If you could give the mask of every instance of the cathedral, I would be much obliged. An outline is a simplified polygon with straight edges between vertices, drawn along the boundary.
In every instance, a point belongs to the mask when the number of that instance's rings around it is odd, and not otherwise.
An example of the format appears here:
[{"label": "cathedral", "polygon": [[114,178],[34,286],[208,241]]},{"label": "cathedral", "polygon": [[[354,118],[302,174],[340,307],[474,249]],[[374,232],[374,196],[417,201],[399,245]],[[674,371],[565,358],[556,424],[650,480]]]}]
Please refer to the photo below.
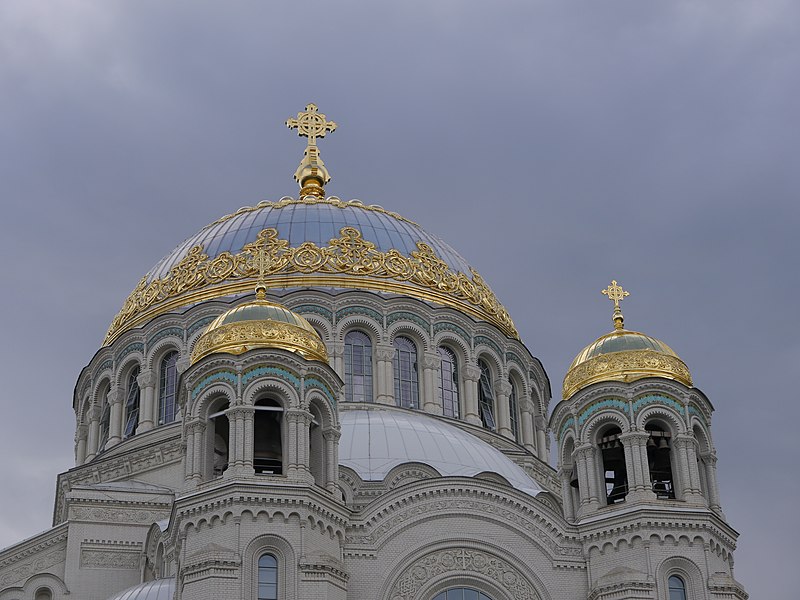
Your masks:
[{"label": "cathedral", "polygon": [[58,476],[52,528],[0,551],[0,600],[744,600],[749,597],[732,572],[737,533],[727,522],[718,492],[711,401],[693,385],[689,368],[664,341],[626,328],[621,304],[628,294],[615,280],[602,292],[611,303],[611,331],[579,350],[563,381],[560,400],[551,406],[551,384],[542,365],[521,340],[512,319],[486,282],[452,247],[414,222],[383,207],[325,195],[330,177],[317,143],[337,127],[311,103],[286,124],[308,140],[296,174],[299,195],[242,208],[211,223],[179,245],[140,279],[112,322],[102,345],[78,376],[74,391],[75,467]]}]

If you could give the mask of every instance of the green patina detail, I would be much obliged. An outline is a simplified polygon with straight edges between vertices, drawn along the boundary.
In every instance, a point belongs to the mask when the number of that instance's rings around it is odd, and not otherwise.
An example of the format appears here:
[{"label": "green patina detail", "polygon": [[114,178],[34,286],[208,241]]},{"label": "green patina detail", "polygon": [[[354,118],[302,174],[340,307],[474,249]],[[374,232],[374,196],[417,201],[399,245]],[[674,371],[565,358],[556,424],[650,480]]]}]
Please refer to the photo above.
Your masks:
[{"label": "green patina detail", "polygon": [[147,344],[151,345],[155,342],[165,337],[173,335],[182,339],[184,330],[179,327],[170,327],[162,330],[158,332],[149,338]]},{"label": "green patina detail", "polygon": [[119,362],[123,358],[129,354],[136,351],[143,353],[144,351],[144,344],[141,342],[132,342],[120,351],[116,356],[116,361]]},{"label": "green patina detail", "polygon": [[242,376],[242,384],[245,385],[252,380],[263,375],[276,377],[285,381],[291,385],[299,392],[300,390],[300,378],[294,373],[284,368],[271,366],[260,366],[249,369]]},{"label": "green patina detail", "polygon": [[383,318],[381,314],[374,310],[367,307],[359,306],[353,306],[347,307],[341,309],[336,312],[336,319],[338,320],[350,315],[360,315],[369,316],[379,323],[383,324]]},{"label": "green patina detail", "polygon": [[698,417],[702,421],[704,425],[707,425],[707,421],[703,412],[694,405],[688,405],[688,411],[690,415],[694,415]]},{"label": "green patina detail", "polygon": [[191,336],[194,332],[203,327],[207,325],[217,318],[216,316],[210,316],[201,319],[193,323],[188,327],[187,332],[187,336]]},{"label": "green patina detail", "polygon": [[564,435],[569,428],[573,426],[575,422],[574,417],[570,416],[563,424],[560,430],[559,435],[559,441],[563,440]]},{"label": "green patina detail", "polygon": [[316,314],[325,317],[329,321],[333,321],[333,313],[329,309],[322,307],[314,305],[298,305],[300,306],[291,307],[292,311],[302,315],[307,314]]},{"label": "green patina detail", "polygon": [[309,377],[304,380],[304,384],[306,388],[317,389],[321,391],[331,402],[335,406],[337,405],[335,397],[333,393],[330,389],[325,383],[314,377]]},{"label": "green patina detail", "polygon": [[507,362],[514,362],[519,365],[523,369],[523,373],[527,371],[527,367],[523,363],[519,356],[512,352],[507,352],[505,356]]},{"label": "green patina detail", "polygon": [[658,394],[654,394],[641,397],[637,399],[633,402],[633,407],[634,413],[639,412],[644,407],[651,404],[661,404],[669,406],[676,410],[679,414],[683,414],[684,408],[682,404],[672,398]]},{"label": "green patina detail", "polygon": [[403,311],[399,311],[391,313],[387,317],[387,326],[395,322],[402,320],[407,320],[417,324],[427,332],[430,328],[429,322],[412,313]]},{"label": "green patina detail", "polygon": [[578,417],[578,424],[583,425],[588,418],[594,413],[604,409],[611,408],[618,409],[624,412],[627,412],[628,405],[625,401],[615,398],[606,398],[592,404],[583,410]]},{"label": "green patina detail", "polygon": [[236,375],[234,372],[226,371],[218,371],[207,376],[203,379],[193,388],[191,396],[193,400],[210,384],[219,381],[224,381],[236,386]]},{"label": "green patina detail", "polygon": [[498,356],[499,357],[503,357],[504,353],[496,343],[488,337],[478,335],[480,336],[475,336],[474,341],[475,346],[482,344],[484,344],[494,349]]},{"label": "green patina detail", "polygon": [[436,334],[442,331],[450,331],[456,333],[463,339],[466,344],[471,346],[470,342],[471,338],[469,334],[465,330],[459,326],[453,323],[449,322],[440,322],[434,324],[433,328],[434,334]]}]

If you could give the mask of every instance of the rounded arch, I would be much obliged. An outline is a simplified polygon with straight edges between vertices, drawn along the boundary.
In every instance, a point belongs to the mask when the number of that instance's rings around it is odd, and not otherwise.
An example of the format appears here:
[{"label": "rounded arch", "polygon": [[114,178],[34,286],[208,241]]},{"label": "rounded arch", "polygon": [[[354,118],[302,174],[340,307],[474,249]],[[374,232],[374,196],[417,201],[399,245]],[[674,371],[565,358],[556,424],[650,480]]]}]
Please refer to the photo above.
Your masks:
[{"label": "rounded arch", "polygon": [[[447,600],[449,591],[467,590],[477,592],[476,600],[512,600],[509,596],[499,588],[497,582],[484,574],[473,573],[469,574],[451,575],[445,574],[435,577],[430,584],[421,591],[420,598],[436,600]],[[463,597],[458,595],[459,600]]]},{"label": "rounded arch", "polygon": [[676,575],[682,579],[685,585],[687,598],[693,600],[705,598],[702,571],[694,562],[687,558],[682,556],[675,556],[664,559],[658,566],[656,570],[657,584],[659,591],[659,600],[669,600],[669,585],[668,581],[670,576]]},{"label": "rounded arch", "polygon": [[331,324],[321,316],[315,313],[309,313],[301,315],[314,327],[318,334],[322,334],[320,337],[325,341],[331,341],[333,338],[333,330]]},{"label": "rounded arch", "polygon": [[602,433],[606,426],[612,424],[619,427],[623,434],[630,432],[630,424],[626,415],[615,409],[606,409],[588,420],[582,427],[580,431],[580,440],[583,442],[588,442],[595,445],[598,443]]},{"label": "rounded arch", "polygon": [[686,426],[683,417],[671,408],[659,405],[653,405],[642,410],[636,417],[636,423],[638,428],[643,430],[650,424],[657,423],[664,427],[674,436],[686,432]]},{"label": "rounded arch", "polygon": [[31,598],[38,600],[37,595],[41,591],[48,590],[51,594],[50,598],[55,598],[54,593],[65,594],[69,594],[68,589],[61,578],[51,573],[40,573],[30,576],[23,585],[23,588],[26,592],[31,594]]},{"label": "rounded arch", "polygon": [[147,353],[146,362],[147,368],[156,371],[160,368],[161,362],[165,356],[174,351],[178,353],[178,360],[184,357],[184,345],[183,340],[174,335],[169,335],[157,342],[153,347],[148,349]]},{"label": "rounded arch", "polygon": [[355,329],[360,330],[369,336],[374,346],[383,339],[382,332],[382,325],[365,315],[349,315],[337,323],[335,333],[335,338],[343,343],[345,334],[349,331]]},{"label": "rounded arch", "polygon": [[482,361],[489,367],[492,377],[493,383],[499,381],[503,378],[503,362],[493,349],[484,345],[478,345],[475,349],[476,364]]},{"label": "rounded arch", "polygon": [[253,406],[257,402],[267,398],[277,401],[285,410],[291,407],[298,407],[300,403],[298,392],[294,387],[283,381],[275,378],[261,378],[249,383],[243,391],[242,398],[243,404]]},{"label": "rounded arch", "polygon": [[530,388],[529,381],[522,369],[515,363],[509,362],[507,366],[507,370],[509,379],[514,381],[518,387],[517,390],[521,397],[528,397],[530,394]]},{"label": "rounded arch", "polygon": [[202,390],[198,397],[190,401],[190,405],[186,413],[192,417],[205,419],[219,399],[223,398],[231,405],[235,403],[236,393],[232,386],[226,382],[216,382]]},{"label": "rounded arch", "polygon": [[470,358],[472,353],[468,342],[453,332],[445,330],[435,335],[432,341],[432,346],[436,347],[443,346],[448,347],[456,356],[460,365],[469,364]]},{"label": "rounded arch", "polygon": [[430,351],[430,338],[428,333],[419,326],[414,323],[406,321],[398,321],[390,326],[387,330],[387,337],[392,345],[398,337],[404,337],[410,339],[416,345],[418,352]]},{"label": "rounded arch", "polygon": [[559,458],[559,465],[563,468],[567,468],[574,465],[574,460],[573,456],[576,444],[574,435],[571,431],[566,433],[561,443]]},{"label": "rounded arch", "polygon": [[253,538],[244,549],[242,564],[244,581],[242,586],[245,591],[245,598],[257,598],[258,564],[259,558],[265,554],[270,554],[274,556],[277,562],[277,572],[278,598],[287,599],[299,597],[297,588],[296,571],[296,556],[291,543],[281,536],[274,534],[266,534]]},{"label": "rounded arch", "polygon": [[95,385],[92,392],[92,406],[100,407],[106,402],[106,396],[112,387],[112,372],[109,370],[104,372]]},{"label": "rounded arch", "polygon": [[711,439],[710,432],[705,424],[699,419],[695,417],[690,422],[692,432],[698,444],[698,453],[705,454],[715,451]]},{"label": "rounded arch", "polygon": [[328,398],[318,390],[311,390],[306,393],[306,404],[313,415],[313,407],[319,411],[322,418],[321,426],[325,429],[338,426],[338,414]]}]

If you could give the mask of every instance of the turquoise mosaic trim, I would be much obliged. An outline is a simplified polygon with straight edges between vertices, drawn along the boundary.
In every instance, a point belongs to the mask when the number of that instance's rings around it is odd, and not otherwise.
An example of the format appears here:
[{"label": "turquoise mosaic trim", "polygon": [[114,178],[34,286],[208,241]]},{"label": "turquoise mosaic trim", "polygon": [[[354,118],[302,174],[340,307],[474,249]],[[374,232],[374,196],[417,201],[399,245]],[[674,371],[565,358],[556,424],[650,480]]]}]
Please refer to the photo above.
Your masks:
[{"label": "turquoise mosaic trim", "polygon": [[217,318],[216,316],[210,316],[199,320],[193,323],[188,327],[187,332],[187,336],[191,336],[194,332],[203,327],[207,325]]},{"label": "turquoise mosaic trim", "polygon": [[165,337],[174,336],[183,339],[183,328],[179,327],[170,327],[161,330],[152,336],[148,340],[148,345],[151,345],[155,342]]},{"label": "turquoise mosaic trim", "polygon": [[332,392],[325,383],[313,377],[307,377],[304,382],[306,388],[317,389],[321,391],[331,402],[336,407],[336,400]]},{"label": "turquoise mosaic trim", "polygon": [[679,414],[683,415],[684,408],[682,404],[671,398],[660,394],[654,394],[641,397],[634,401],[633,406],[634,413],[639,412],[644,407],[651,404],[661,404],[669,406],[676,410]]},{"label": "turquoise mosaic trim", "polygon": [[463,339],[465,343],[469,344],[471,339],[469,334],[465,330],[459,326],[453,323],[447,322],[440,322],[433,325],[434,335],[442,331],[449,331],[457,334]]},{"label": "turquoise mosaic trim", "polygon": [[592,404],[581,412],[578,418],[578,424],[583,425],[590,416],[595,413],[602,410],[611,408],[620,410],[624,413],[627,413],[628,403],[622,400],[614,398],[608,398],[599,401]]},{"label": "turquoise mosaic trim", "polygon": [[210,384],[219,381],[224,381],[229,383],[235,387],[237,377],[234,372],[224,371],[219,371],[205,377],[193,388],[191,396],[193,400]]},{"label": "turquoise mosaic trim", "polygon": [[475,346],[482,344],[484,344],[494,349],[499,357],[503,357],[504,353],[496,343],[488,337],[478,335],[480,336],[475,336],[474,341]]},{"label": "turquoise mosaic trim", "polygon": [[564,423],[561,428],[559,434],[559,441],[563,440],[564,435],[568,429],[574,426],[575,421],[574,417],[570,416]]},{"label": "turquoise mosaic trim", "polygon": [[702,411],[700,411],[697,407],[693,405],[689,405],[688,410],[689,414],[697,416],[703,424],[707,426],[707,422],[705,416]]},{"label": "turquoise mosaic trim", "polygon": [[105,370],[106,369],[112,369],[113,365],[113,361],[112,359],[108,359],[99,365],[96,372],[99,373]]},{"label": "turquoise mosaic trim", "polygon": [[381,314],[374,310],[366,307],[358,306],[352,306],[341,309],[336,312],[336,319],[339,320],[347,316],[354,315],[362,315],[369,316],[377,322],[383,324],[383,318]]},{"label": "turquoise mosaic trim", "polygon": [[134,342],[129,344],[119,352],[116,356],[116,361],[119,362],[123,358],[129,354],[137,351],[143,354],[144,350],[144,344],[140,342]]},{"label": "turquoise mosaic trim", "polygon": [[245,385],[252,380],[261,376],[273,376],[285,381],[294,387],[299,393],[300,389],[300,378],[292,372],[280,367],[266,366],[252,368],[245,372],[242,377],[242,384]]},{"label": "turquoise mosaic trim", "polygon": [[333,320],[333,313],[329,309],[322,307],[314,305],[299,305],[291,308],[292,311],[301,314],[316,314],[322,316],[329,321],[329,322]]},{"label": "turquoise mosaic trim", "polygon": [[519,356],[512,352],[507,352],[505,356],[507,362],[513,362],[520,366],[524,373],[528,369],[523,363]]},{"label": "turquoise mosaic trim", "polygon": [[402,320],[407,320],[415,323],[422,327],[427,332],[430,328],[430,323],[419,316],[409,312],[397,311],[388,315],[387,320],[387,326],[395,322]]}]

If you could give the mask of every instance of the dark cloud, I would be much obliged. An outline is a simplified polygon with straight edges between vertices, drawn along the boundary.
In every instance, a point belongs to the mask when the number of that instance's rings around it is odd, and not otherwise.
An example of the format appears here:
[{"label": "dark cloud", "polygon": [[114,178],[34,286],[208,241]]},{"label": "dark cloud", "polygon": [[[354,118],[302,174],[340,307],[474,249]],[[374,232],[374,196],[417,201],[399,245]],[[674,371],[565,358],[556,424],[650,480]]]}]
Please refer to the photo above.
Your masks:
[{"label": "dark cloud", "polygon": [[503,2],[485,3],[161,2],[112,3],[8,0],[0,5],[0,171],[4,200],[4,232],[0,239],[5,337],[2,351],[3,405],[0,452],[8,457],[0,500],[0,547],[48,527],[56,473],[71,465],[73,425],[71,394],[75,379],[103,339],[105,327],[139,277],[183,238],[238,206],[297,193],[291,178],[304,146],[282,123],[311,100],[341,125],[323,144],[323,155],[334,176],[328,192],[396,209],[447,240],[478,268],[510,309],[526,342],[548,369],[556,402],[565,368],[580,348],[610,327],[610,308],[599,292],[613,276],[633,292],[625,307],[628,325],[664,339],[684,358],[717,409],[714,422],[724,509],[741,536],[736,573],[754,596],[789,600],[794,584],[794,540],[799,533],[793,503],[798,494],[795,439],[776,424],[800,421],[800,404],[790,386],[800,360],[795,300],[798,295],[797,108],[800,85],[800,9],[794,2]]}]

